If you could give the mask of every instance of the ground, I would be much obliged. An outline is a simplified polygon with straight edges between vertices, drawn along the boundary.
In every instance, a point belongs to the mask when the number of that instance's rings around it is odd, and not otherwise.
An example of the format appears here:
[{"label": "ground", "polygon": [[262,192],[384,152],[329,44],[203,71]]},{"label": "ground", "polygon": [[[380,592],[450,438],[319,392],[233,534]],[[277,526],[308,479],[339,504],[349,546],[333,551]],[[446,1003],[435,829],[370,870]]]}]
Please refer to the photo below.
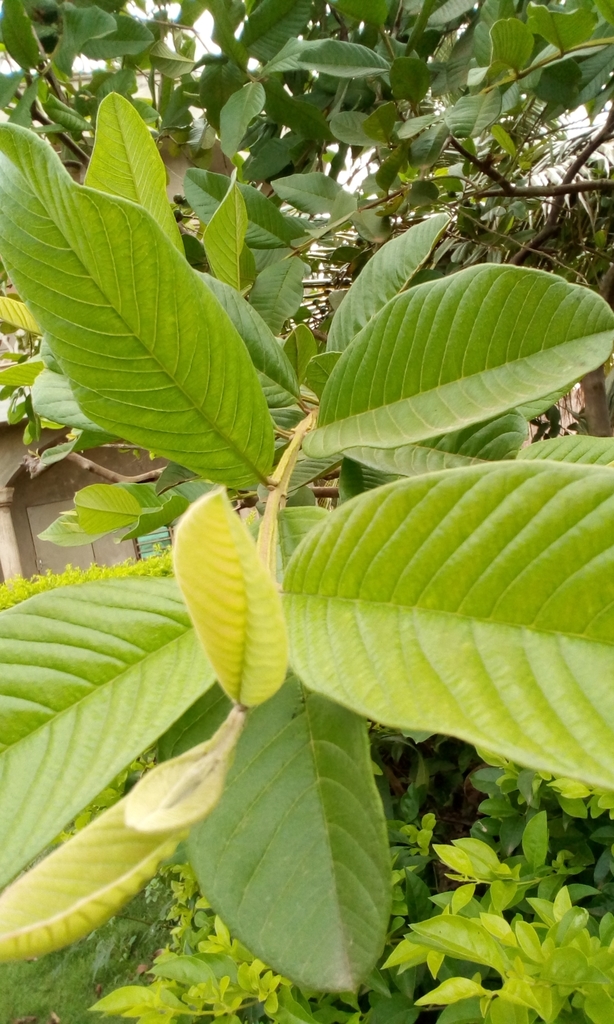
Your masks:
[{"label": "ground", "polygon": [[99,1024],[125,1024],[125,1020],[117,1017],[110,1018],[88,1013],[88,1008],[100,998],[121,985],[136,984],[146,968],[151,966],[154,953],[168,941],[168,932],[163,922],[168,904],[168,892],[153,890],[139,896],[111,921],[91,935],[67,949],[34,961],[0,965],[0,1024]]}]

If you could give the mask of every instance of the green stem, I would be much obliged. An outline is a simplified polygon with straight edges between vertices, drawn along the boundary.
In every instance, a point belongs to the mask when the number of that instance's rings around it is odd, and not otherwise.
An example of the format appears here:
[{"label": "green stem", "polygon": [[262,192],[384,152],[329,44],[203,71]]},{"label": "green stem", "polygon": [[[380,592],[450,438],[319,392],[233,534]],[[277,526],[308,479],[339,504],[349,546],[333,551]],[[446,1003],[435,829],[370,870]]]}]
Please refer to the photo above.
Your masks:
[{"label": "green stem", "polygon": [[390,56],[393,61],[397,58],[389,36],[385,29],[383,25],[379,25],[379,33],[387,49]]},{"label": "green stem", "polygon": [[422,7],[414,25],[405,50],[406,55],[410,55],[420,40],[430,17],[434,10],[436,4],[436,0],[424,0]]},{"label": "green stem", "polygon": [[[548,65],[556,61],[560,61],[561,57],[559,52],[548,57],[536,62],[530,66],[504,78],[484,88],[481,93],[487,93],[500,86],[515,82]],[[586,48],[598,48],[614,44],[614,37],[608,37],[596,40],[589,40],[583,43],[570,47],[565,52],[565,56]]]}]

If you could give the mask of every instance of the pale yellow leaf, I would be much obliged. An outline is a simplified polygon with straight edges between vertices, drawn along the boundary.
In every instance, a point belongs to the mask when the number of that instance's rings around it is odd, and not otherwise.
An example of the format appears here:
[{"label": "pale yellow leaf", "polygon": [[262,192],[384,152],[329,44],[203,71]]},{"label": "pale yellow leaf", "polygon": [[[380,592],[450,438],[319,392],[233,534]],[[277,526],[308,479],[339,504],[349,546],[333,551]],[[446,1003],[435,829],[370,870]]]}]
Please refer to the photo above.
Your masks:
[{"label": "pale yellow leaf", "polygon": [[215,489],[193,504],[181,521],[177,531],[175,549],[175,566],[176,576],[198,635],[224,689],[232,699],[246,706],[258,705],[274,694],[284,681],[287,665],[287,637],[280,597],[275,585],[259,558],[255,543],[231,505],[223,489]]},{"label": "pale yellow leaf", "polygon": [[183,833],[150,835],[127,828],[124,822],[125,801],[120,801],[10,885],[0,896],[0,962],[42,955],[71,943],[100,926],[128,902],[155,873],[160,863],[174,852]]},{"label": "pale yellow leaf", "polygon": [[0,296],[0,321],[5,321],[15,328],[25,330],[31,333],[39,335],[42,333],[38,324],[23,302],[17,300],[11,297]]},{"label": "pale yellow leaf", "polygon": [[205,818],[219,801],[238,740],[245,722],[246,712],[242,707],[234,706],[226,720],[210,740],[196,746],[179,756],[162,763],[144,775],[126,798],[125,820],[128,827],[150,833],[165,830],[186,828]]}]

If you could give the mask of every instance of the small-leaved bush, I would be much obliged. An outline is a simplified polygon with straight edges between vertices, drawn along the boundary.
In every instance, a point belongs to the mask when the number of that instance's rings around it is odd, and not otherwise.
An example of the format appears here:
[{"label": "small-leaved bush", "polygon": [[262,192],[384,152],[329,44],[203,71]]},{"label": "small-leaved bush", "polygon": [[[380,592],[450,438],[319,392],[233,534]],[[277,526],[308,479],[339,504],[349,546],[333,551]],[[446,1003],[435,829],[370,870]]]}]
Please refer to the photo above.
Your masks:
[{"label": "small-leaved bush", "polygon": [[169,551],[140,561],[129,560],[114,566],[109,566],[94,564],[86,569],[69,566],[61,573],[54,573],[50,570],[43,574],[29,578],[15,577],[0,585],[0,611],[12,607],[33,596],[59,587],[79,584],[96,580],[125,578],[160,577],[172,575],[172,559]]}]

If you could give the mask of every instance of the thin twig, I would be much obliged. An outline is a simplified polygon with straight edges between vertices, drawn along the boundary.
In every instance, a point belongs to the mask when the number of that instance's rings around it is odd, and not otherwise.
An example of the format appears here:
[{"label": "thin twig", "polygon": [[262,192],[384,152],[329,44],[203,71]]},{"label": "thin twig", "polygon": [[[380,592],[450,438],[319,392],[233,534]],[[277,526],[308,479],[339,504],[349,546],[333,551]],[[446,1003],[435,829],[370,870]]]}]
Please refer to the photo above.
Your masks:
[{"label": "thin twig", "polygon": [[339,498],[339,488],[330,486],[321,486],[309,485],[312,492],[316,498]]},{"label": "thin twig", "polygon": [[[65,132],[57,132],[56,137],[62,141],[66,147],[72,151],[78,158],[81,163],[86,167],[89,165],[90,158],[86,152]],[[33,104],[32,111],[32,118],[43,125],[50,125],[55,123],[49,118]]]},{"label": "thin twig", "polygon": [[563,183],[547,186],[511,186],[511,191],[498,191],[494,189],[490,189],[476,193],[472,198],[502,197],[546,197],[544,198],[594,191],[609,191],[614,190],[614,180],[608,179],[599,179],[595,180]]},{"label": "thin twig", "polygon": [[[559,227],[560,217],[564,204],[564,194],[557,194],[551,206],[551,210],[541,231],[535,236],[530,245],[523,246],[509,261],[512,265],[522,265],[532,252],[539,252],[543,247],[544,243],[557,233]],[[614,107],[613,105],[602,128],[587,144],[581,151],[568,169],[561,184],[566,185],[571,184],[575,177],[584,166],[592,154],[611,136],[614,125]]]},{"label": "thin twig", "polygon": [[485,175],[500,185],[502,192],[508,195],[513,194],[514,186],[494,167],[490,161],[480,159],[462,146],[462,144],[451,135],[449,142],[454,149],[467,161],[471,163]]},{"label": "thin twig", "polygon": [[81,468],[113,483],[138,483],[155,481],[162,475],[163,469],[153,469],[141,474],[133,476],[126,476],[102,466],[74,452],[66,454],[65,459],[73,462]]}]

